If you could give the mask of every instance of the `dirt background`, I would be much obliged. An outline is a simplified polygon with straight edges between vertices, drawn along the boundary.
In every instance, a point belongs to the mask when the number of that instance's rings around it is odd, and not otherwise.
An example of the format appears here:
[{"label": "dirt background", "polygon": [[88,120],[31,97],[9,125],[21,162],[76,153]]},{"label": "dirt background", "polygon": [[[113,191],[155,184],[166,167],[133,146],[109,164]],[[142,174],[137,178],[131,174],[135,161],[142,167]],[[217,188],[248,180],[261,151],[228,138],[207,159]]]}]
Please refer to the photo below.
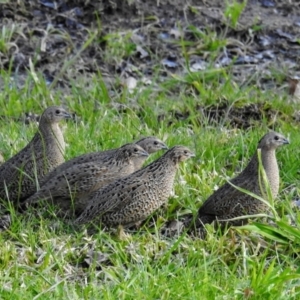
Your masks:
[{"label": "dirt background", "polygon": [[[4,38],[0,45],[0,69],[10,70],[12,80],[18,87],[22,87],[28,75],[36,72],[42,75],[47,85],[52,88],[68,88],[75,80],[86,81],[89,85],[91,78],[100,72],[106,84],[113,87],[118,77],[129,89],[135,87],[138,83],[147,84],[153,81],[163,81],[172,76],[184,76],[190,72],[201,72],[211,68],[217,69],[230,66],[233,77],[239,85],[255,84],[262,89],[278,89],[290,77],[297,77],[299,71],[300,37],[300,2],[296,1],[248,0],[241,16],[236,24],[232,21],[232,6],[221,0],[198,1],[194,0],[164,0],[156,1],[150,0],[72,1],[30,0],[28,1],[12,1],[0,5],[0,22]],[[226,113],[227,104],[221,103],[225,108],[222,113],[220,106],[211,108],[204,113],[218,116]],[[233,114],[232,124],[236,126],[248,127],[244,120],[236,120],[242,112],[238,111]],[[252,105],[249,112],[259,119],[263,116],[258,106]],[[297,81],[290,83],[291,94],[297,85]],[[184,117],[184,113],[179,113],[179,118]],[[278,112],[271,112],[270,118]],[[5,83],[0,79],[0,87]],[[265,113],[270,114],[269,106]],[[247,122],[248,114],[244,118]]]},{"label": "dirt background", "polygon": [[[31,1],[10,1],[10,3],[0,5],[0,25],[8,31],[13,29],[13,35],[8,39],[8,45],[0,53],[0,68],[22,71],[30,68],[30,59],[36,71],[41,72],[50,84],[59,73],[67,60],[75,60],[61,78],[61,82],[67,83],[68,79],[83,73],[87,75],[101,70],[104,74],[114,76],[125,72],[139,78],[143,75],[151,76],[159,64],[162,68],[160,76],[166,76],[168,72],[183,72],[188,64],[194,71],[205,69],[209,56],[209,48],[191,29],[191,25],[203,32],[214,32],[219,36],[227,39],[222,52],[215,60],[216,66],[224,66],[229,64],[249,66],[257,70],[264,68],[266,73],[269,66],[279,66],[288,75],[294,76],[299,71],[300,5],[299,1],[248,1],[237,25],[233,26],[230,21],[230,17],[226,16],[225,1],[221,0],[200,1],[192,0],[171,1],[166,0],[154,1],[125,0],[97,1],[54,1],[49,0]],[[104,58],[108,45],[106,35],[113,33],[125,34],[129,32],[133,50],[109,59]],[[97,35],[93,41],[82,53],[78,54],[88,39],[90,33]],[[187,57],[182,57],[182,48],[178,42],[181,38],[187,42]],[[252,71],[245,67],[245,73]]]}]

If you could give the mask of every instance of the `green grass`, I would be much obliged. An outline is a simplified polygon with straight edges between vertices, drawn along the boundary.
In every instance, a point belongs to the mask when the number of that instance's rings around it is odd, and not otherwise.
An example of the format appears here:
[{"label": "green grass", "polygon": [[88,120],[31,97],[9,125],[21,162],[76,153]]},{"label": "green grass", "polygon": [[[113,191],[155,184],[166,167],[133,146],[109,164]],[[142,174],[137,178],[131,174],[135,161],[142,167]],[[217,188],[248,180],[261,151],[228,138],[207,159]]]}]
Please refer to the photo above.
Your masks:
[{"label": "green grass", "polygon": [[[100,231],[90,236],[84,231],[75,231],[53,217],[48,219],[46,214],[37,215],[32,211],[22,216],[16,212],[11,230],[1,233],[0,260],[0,294],[2,299],[57,299],[61,298],[84,299],[130,299],[134,298],[149,299],[203,299],[241,299],[245,298],[260,299],[297,299],[299,281],[298,256],[290,243],[273,243],[271,234],[264,238],[257,235],[257,230],[231,230],[221,236],[212,229],[205,241],[193,240],[185,235],[173,240],[166,240],[159,236],[158,231],[144,226],[127,241],[118,241],[113,235]],[[107,98],[107,93],[98,87],[88,92],[83,87],[78,87],[64,99],[64,104],[78,115],[78,121],[64,124],[67,144],[66,159],[86,152],[117,147],[142,135],[156,135],[165,140],[169,146],[180,144],[187,145],[196,151],[196,158],[180,167],[175,187],[176,197],[171,197],[167,208],[163,208],[155,215],[165,219],[190,211],[196,211],[205,199],[228,178],[239,172],[246,164],[255,150],[257,141],[267,131],[268,123],[263,121],[257,127],[245,131],[226,127],[211,126],[204,118],[201,123],[193,121],[198,117],[193,107],[201,101],[197,95],[187,96],[183,93],[170,99],[164,93],[152,96],[151,88],[137,95],[119,95],[112,99]],[[282,192],[276,202],[276,207],[286,227],[285,214],[290,213],[298,220],[298,212],[291,210],[289,202],[297,193],[295,186],[297,180],[299,145],[297,124],[285,121],[277,129],[289,136],[292,144],[277,151],[281,168]],[[25,111],[41,112],[44,106],[61,103],[60,91],[48,91],[46,86],[34,87],[29,95],[15,89],[6,91],[0,99],[3,116],[16,117]],[[1,150],[8,159],[28,142],[36,130],[36,124],[28,125],[9,120],[1,121]],[[167,113],[174,110],[189,110],[190,116],[185,120],[177,120],[169,115],[162,123],[156,120],[161,111]],[[96,260],[88,265],[85,260],[90,250],[96,255],[103,252],[108,258],[103,262]],[[227,98],[233,103],[240,98],[246,99],[251,86]],[[291,109],[275,98],[270,105],[285,112]],[[124,111],[117,111],[115,104],[121,101],[128,108]],[[215,91],[214,98],[223,97],[223,88]],[[260,101],[269,101],[269,97],[262,95]],[[159,153],[150,158],[155,160]],[[135,101],[134,108],[129,107]]]},{"label": "green grass", "polygon": [[[48,88],[42,80],[37,81],[30,75],[22,90],[8,85],[10,74],[2,72],[2,77],[6,83],[0,96],[1,115],[8,117],[0,120],[1,131],[0,135],[1,149],[6,160],[27,144],[36,130],[35,123],[27,126],[12,119],[29,110],[40,114],[45,107],[55,104],[63,104],[78,116],[77,122],[65,122],[66,160],[83,153],[113,148],[147,135],[157,135],[169,145],[183,144],[196,151],[196,158],[180,166],[175,186],[176,196],[170,197],[168,205],[154,214],[155,226],[150,228],[146,225],[133,234],[125,241],[120,241],[112,234],[99,230],[92,235],[83,230],[75,230],[55,217],[55,211],[36,212],[30,209],[26,214],[13,213],[13,224],[9,230],[0,234],[0,299],[265,299],[299,299],[300,290],[299,247],[300,240],[298,223],[300,219],[299,211],[291,207],[291,200],[298,196],[298,163],[300,155],[299,125],[292,120],[292,112],[299,109],[299,105],[287,103],[286,96],[271,91],[263,92],[250,83],[241,87],[233,80],[231,68],[216,70],[212,67],[208,71],[177,76],[162,83],[155,81],[153,86],[140,88],[132,94],[124,89],[115,92],[112,97],[101,81],[101,76],[96,74],[88,86],[79,81],[73,82],[69,91]],[[208,234],[205,240],[193,239],[183,233],[179,238],[167,239],[159,236],[159,227],[167,220],[188,212],[196,212],[205,199],[218,187],[245,167],[255,150],[258,141],[269,128],[277,130],[289,137],[291,144],[280,149],[277,155],[280,167],[281,191],[274,204],[278,215],[272,227],[264,218],[243,228],[232,228],[222,234],[207,226]],[[234,106],[241,106],[247,103],[264,103],[284,115],[273,123],[264,118],[249,129],[243,130],[230,127],[226,118],[218,124],[214,124],[194,109],[198,105],[205,106],[218,103],[225,99]],[[130,35],[111,35],[110,48],[116,38],[121,44],[130,39]],[[218,43],[207,36],[206,47],[219,49]],[[119,56],[130,55],[131,47],[124,45],[119,50]],[[175,119],[174,111],[189,113],[186,119]],[[149,161],[159,158],[160,153],[150,157]],[[232,23],[236,24],[236,16],[231,15]],[[160,115],[164,115],[163,120],[157,120]]]}]

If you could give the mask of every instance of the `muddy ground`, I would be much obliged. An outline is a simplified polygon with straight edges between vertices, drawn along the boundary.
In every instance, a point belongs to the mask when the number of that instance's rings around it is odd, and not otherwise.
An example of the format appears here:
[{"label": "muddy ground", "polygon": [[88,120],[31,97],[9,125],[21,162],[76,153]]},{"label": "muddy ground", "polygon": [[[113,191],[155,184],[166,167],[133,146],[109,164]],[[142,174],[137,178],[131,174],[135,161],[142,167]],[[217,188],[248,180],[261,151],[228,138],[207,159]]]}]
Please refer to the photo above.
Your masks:
[{"label": "muddy ground", "polygon": [[[5,70],[11,70],[12,80],[21,88],[27,75],[28,70],[41,73],[50,88],[65,88],[70,86],[72,81],[82,77],[87,81],[100,71],[106,84],[112,88],[116,83],[116,78],[121,78],[121,83],[132,89],[139,83],[146,84],[152,81],[155,76],[155,81],[164,81],[172,75],[183,76],[190,72],[203,72],[209,68],[221,68],[230,66],[235,79],[241,86],[252,82],[262,89],[272,89],[277,88],[290,77],[300,75],[299,63],[300,45],[300,3],[296,1],[249,0],[239,20],[235,24],[234,10],[222,0],[163,0],[157,1],[149,0],[71,1],[65,0],[54,1],[50,0],[30,1],[23,0],[0,4],[0,22],[5,38],[5,43],[0,43],[0,67]],[[274,80],[274,70],[282,77],[282,81]],[[259,113],[263,114],[256,108],[255,114]],[[219,108],[211,107],[209,111]],[[233,120],[232,124],[240,123]]]}]

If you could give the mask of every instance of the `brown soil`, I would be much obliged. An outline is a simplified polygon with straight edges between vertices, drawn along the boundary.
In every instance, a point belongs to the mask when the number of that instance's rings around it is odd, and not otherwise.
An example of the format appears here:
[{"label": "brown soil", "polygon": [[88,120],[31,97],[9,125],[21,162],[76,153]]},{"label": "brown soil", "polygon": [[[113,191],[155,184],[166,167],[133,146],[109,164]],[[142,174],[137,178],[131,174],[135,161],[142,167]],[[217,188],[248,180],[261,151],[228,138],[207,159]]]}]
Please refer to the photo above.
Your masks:
[{"label": "brown soil", "polygon": [[[11,71],[14,76],[18,74],[18,85],[22,86],[29,70],[41,73],[50,87],[69,87],[73,80],[84,77],[87,81],[100,71],[106,83],[115,84],[115,78],[125,78],[132,77],[139,81],[150,80],[155,76],[156,80],[164,79],[172,73],[183,74],[189,71],[202,71],[213,60],[215,68],[233,65],[233,74],[241,85],[246,83],[253,74],[259,74],[256,84],[265,89],[276,86],[270,75],[270,70],[275,68],[285,76],[295,76],[299,70],[300,38],[300,5],[298,1],[249,0],[237,24],[233,25],[225,11],[225,0],[163,0],[157,1],[145,0],[75,1],[30,0],[28,1],[13,1],[0,5],[0,23],[7,33],[7,42],[5,47],[0,45],[0,68]],[[201,32],[216,34],[218,39],[226,40],[215,58],[211,54],[213,48],[212,41],[207,41],[201,36]],[[120,36],[126,40],[126,47],[122,44],[115,46],[120,51],[113,54],[114,48],[112,35],[117,33],[116,43],[120,43]],[[243,116],[233,114],[232,124],[239,123]],[[215,115],[217,121],[221,114],[210,109],[206,114]],[[249,107],[250,115],[254,110],[262,111],[256,107]],[[185,58],[183,55],[182,40],[185,40]],[[94,34],[93,41],[88,40]],[[11,38],[8,32],[13,32]],[[269,112],[273,116],[275,112]]]},{"label": "brown soil", "polygon": [[[72,71],[91,73],[104,69],[113,76],[123,70],[126,64],[133,64],[145,74],[153,72],[152,68],[160,62],[170,69],[180,69],[183,62],[181,56],[182,50],[179,44],[173,42],[182,36],[186,41],[199,42],[191,46],[188,50],[204,62],[208,54],[205,50],[201,51],[202,41],[196,38],[190,27],[192,25],[201,30],[208,30],[217,32],[219,36],[225,35],[228,41],[224,49],[224,57],[219,57],[219,63],[236,58],[235,64],[258,65],[262,62],[276,61],[280,63],[293,64],[292,71],[297,71],[300,48],[298,42],[300,38],[300,5],[298,1],[273,1],[269,0],[255,1],[249,1],[235,29],[224,15],[226,1],[220,0],[203,1],[193,0],[170,1],[166,0],[154,1],[125,0],[105,1],[63,1],[42,0],[38,1],[11,1],[7,4],[2,4],[0,11],[0,25],[10,29],[13,25],[17,28],[6,50],[1,52],[1,67],[7,69],[12,65],[12,70],[30,68],[29,61],[33,62],[36,70],[42,71],[49,80],[58,74],[66,60],[72,60],[87,40],[89,32],[96,32],[97,37],[94,41],[84,52],[79,55],[72,67]],[[133,46],[136,50],[128,57],[124,56],[120,61],[106,63],[102,55],[107,47],[106,38],[107,34],[115,32],[124,33],[135,31],[131,39]],[[140,47],[145,49],[146,53],[141,53]],[[70,72],[70,76],[76,78],[76,74]]]}]

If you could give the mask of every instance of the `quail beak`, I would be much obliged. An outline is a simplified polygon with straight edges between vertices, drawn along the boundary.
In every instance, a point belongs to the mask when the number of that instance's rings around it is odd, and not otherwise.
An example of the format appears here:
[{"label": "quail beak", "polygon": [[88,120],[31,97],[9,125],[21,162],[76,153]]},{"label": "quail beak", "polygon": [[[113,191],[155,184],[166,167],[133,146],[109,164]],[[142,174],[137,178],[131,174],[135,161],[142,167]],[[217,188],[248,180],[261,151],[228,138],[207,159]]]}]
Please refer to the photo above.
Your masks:
[{"label": "quail beak", "polygon": [[140,155],[143,156],[149,157],[147,156],[149,156],[148,152],[144,151],[140,151]]},{"label": "quail beak", "polygon": [[196,157],[195,153],[191,152],[189,156],[192,158],[192,157]]},{"label": "quail beak", "polygon": [[164,150],[168,150],[169,149],[168,146],[162,143],[161,145],[161,149]]},{"label": "quail beak", "polygon": [[290,144],[290,142],[286,139],[282,139],[282,144]]},{"label": "quail beak", "polygon": [[64,118],[69,119],[73,118],[72,117],[71,114],[70,114],[67,112],[63,112],[63,114]]}]

